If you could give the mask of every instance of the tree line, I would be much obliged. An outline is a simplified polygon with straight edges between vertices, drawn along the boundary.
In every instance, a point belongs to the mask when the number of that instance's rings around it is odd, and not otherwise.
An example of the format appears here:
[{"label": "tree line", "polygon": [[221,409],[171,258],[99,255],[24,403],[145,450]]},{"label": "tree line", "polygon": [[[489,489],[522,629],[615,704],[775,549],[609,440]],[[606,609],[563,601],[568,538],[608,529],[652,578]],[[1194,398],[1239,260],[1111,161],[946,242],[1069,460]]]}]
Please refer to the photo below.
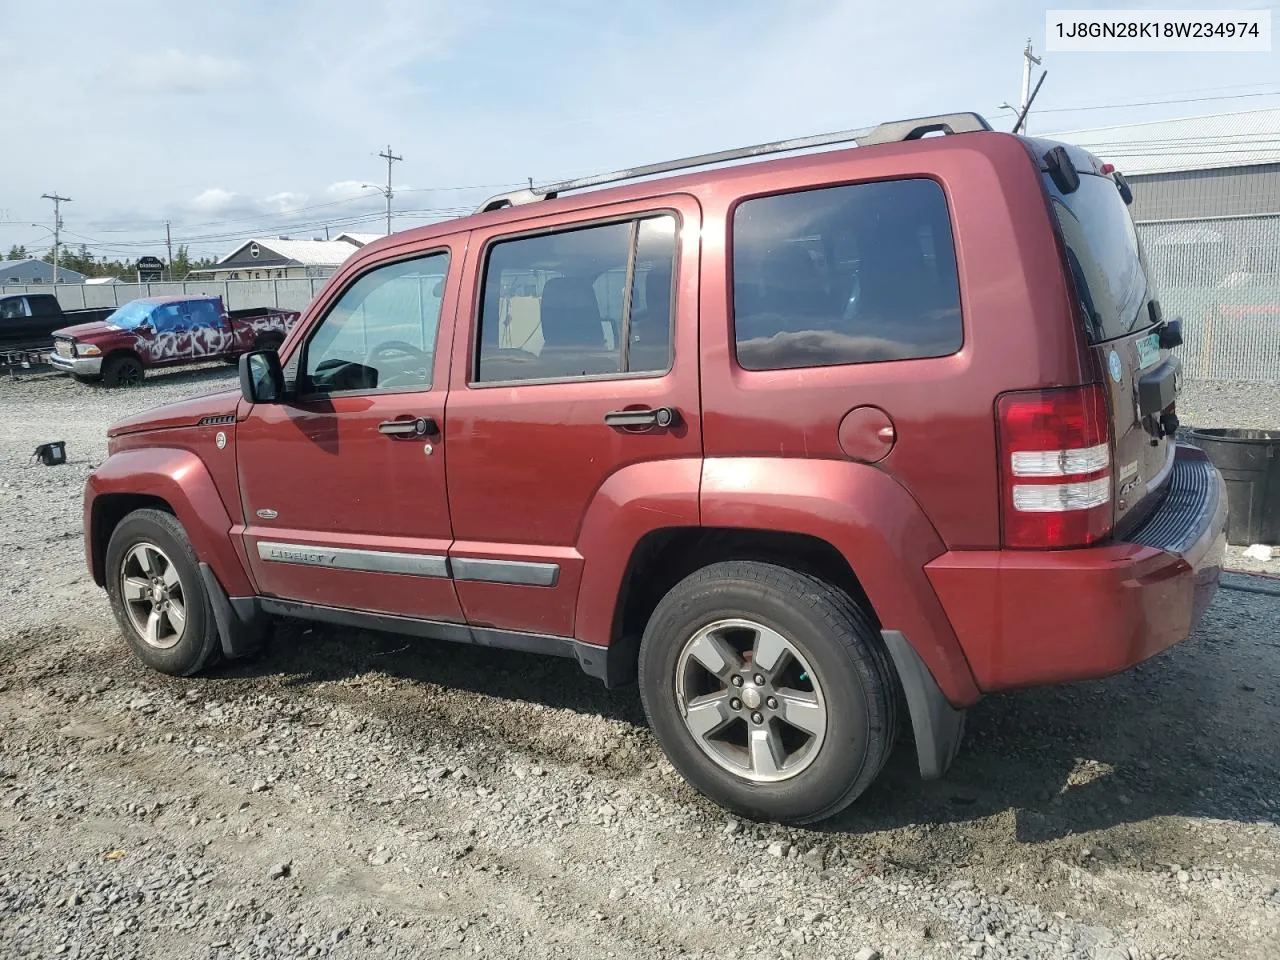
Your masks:
[{"label": "tree line", "polygon": [[[58,258],[58,267],[76,271],[90,278],[113,277],[126,281],[135,280],[137,275],[137,261],[125,258],[109,259],[105,256],[95,257],[82,243],[78,249],[63,247]],[[170,279],[184,279],[191,271],[209,269],[217,262],[213,257],[191,258],[187,245],[179,245],[173,259],[171,269],[167,271]],[[27,260],[33,255],[22,245],[11,246],[4,260]],[[52,250],[38,258],[51,265],[53,261]]]}]

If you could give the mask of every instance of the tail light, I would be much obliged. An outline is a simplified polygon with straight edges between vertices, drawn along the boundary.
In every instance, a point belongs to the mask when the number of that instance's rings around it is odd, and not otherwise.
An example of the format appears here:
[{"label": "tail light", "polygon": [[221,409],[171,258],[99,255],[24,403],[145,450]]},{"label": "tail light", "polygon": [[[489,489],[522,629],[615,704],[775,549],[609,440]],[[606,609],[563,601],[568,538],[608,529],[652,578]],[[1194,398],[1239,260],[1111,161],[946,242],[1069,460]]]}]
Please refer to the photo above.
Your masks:
[{"label": "tail light", "polygon": [[1004,546],[1012,548],[1047,549],[1084,546],[1108,536],[1113,524],[1110,419],[1106,395],[1101,385],[1091,384],[1078,387],[1013,392],[1000,396],[997,405]]}]

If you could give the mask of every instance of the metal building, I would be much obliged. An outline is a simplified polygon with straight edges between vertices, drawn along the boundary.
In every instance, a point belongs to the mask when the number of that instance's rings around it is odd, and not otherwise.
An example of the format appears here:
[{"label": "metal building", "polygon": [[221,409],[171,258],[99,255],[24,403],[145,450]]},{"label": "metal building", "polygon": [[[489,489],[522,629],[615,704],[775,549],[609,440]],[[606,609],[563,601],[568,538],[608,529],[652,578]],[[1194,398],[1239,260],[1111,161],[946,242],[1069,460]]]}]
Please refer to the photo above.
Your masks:
[{"label": "metal building", "polygon": [[[53,266],[37,257],[28,259],[0,261],[0,284],[36,284],[53,282]],[[85,282],[85,274],[59,266],[57,278],[58,284],[67,283],[76,284]]]},{"label": "metal building", "polygon": [[342,238],[333,240],[313,239],[295,239],[287,237],[251,239],[242,243],[208,270],[192,273],[193,277],[221,280],[255,280],[328,277],[363,245],[352,234],[343,234]]},{"label": "metal building", "polygon": [[1051,138],[1077,144],[1116,166],[1129,180],[1135,196],[1132,212],[1136,221],[1146,222],[1280,213],[1280,108],[1273,108],[1051,134]]}]

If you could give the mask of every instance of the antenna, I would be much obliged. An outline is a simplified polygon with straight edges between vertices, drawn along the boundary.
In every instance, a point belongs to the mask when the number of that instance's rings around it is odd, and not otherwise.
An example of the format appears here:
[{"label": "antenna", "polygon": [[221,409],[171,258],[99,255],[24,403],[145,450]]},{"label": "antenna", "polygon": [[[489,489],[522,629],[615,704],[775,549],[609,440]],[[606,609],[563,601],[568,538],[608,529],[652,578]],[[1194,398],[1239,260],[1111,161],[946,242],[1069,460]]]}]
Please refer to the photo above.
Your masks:
[{"label": "antenna", "polygon": [[1047,69],[1041,73],[1041,74],[1034,88],[1026,102],[1011,132],[1017,134],[1023,125],[1028,111],[1047,75]]}]

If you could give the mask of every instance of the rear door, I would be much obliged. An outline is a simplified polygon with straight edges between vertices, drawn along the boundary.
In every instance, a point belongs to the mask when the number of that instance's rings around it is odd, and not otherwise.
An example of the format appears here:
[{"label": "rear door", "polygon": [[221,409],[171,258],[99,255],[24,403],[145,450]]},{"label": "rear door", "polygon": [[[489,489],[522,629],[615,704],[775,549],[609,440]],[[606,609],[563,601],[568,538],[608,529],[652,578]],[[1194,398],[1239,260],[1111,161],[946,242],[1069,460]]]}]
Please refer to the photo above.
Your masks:
[{"label": "rear door", "polygon": [[1120,531],[1143,516],[1168,477],[1174,452],[1173,438],[1164,435],[1161,414],[1171,412],[1175,394],[1181,387],[1180,361],[1160,345],[1158,330],[1159,308],[1139,239],[1115,180],[1107,176],[1081,170],[1079,188],[1064,194],[1046,174],[1045,181],[1064,243],[1069,268],[1073,277],[1089,347],[1110,396],[1115,447],[1113,468],[1116,528]]},{"label": "rear door", "polygon": [[693,197],[675,196],[573,214],[566,214],[473,232],[466,276],[477,277],[463,306],[447,411],[448,491],[455,538],[449,557],[459,598],[470,624],[546,635],[572,636],[583,559],[577,548],[583,519],[596,497],[608,497],[608,480],[631,465],[646,461],[701,457],[696,288],[700,210]]},{"label": "rear door", "polygon": [[229,319],[224,315],[221,299],[200,299],[187,302],[187,315],[191,346],[191,359],[198,360],[219,357],[233,351],[232,329]]}]

